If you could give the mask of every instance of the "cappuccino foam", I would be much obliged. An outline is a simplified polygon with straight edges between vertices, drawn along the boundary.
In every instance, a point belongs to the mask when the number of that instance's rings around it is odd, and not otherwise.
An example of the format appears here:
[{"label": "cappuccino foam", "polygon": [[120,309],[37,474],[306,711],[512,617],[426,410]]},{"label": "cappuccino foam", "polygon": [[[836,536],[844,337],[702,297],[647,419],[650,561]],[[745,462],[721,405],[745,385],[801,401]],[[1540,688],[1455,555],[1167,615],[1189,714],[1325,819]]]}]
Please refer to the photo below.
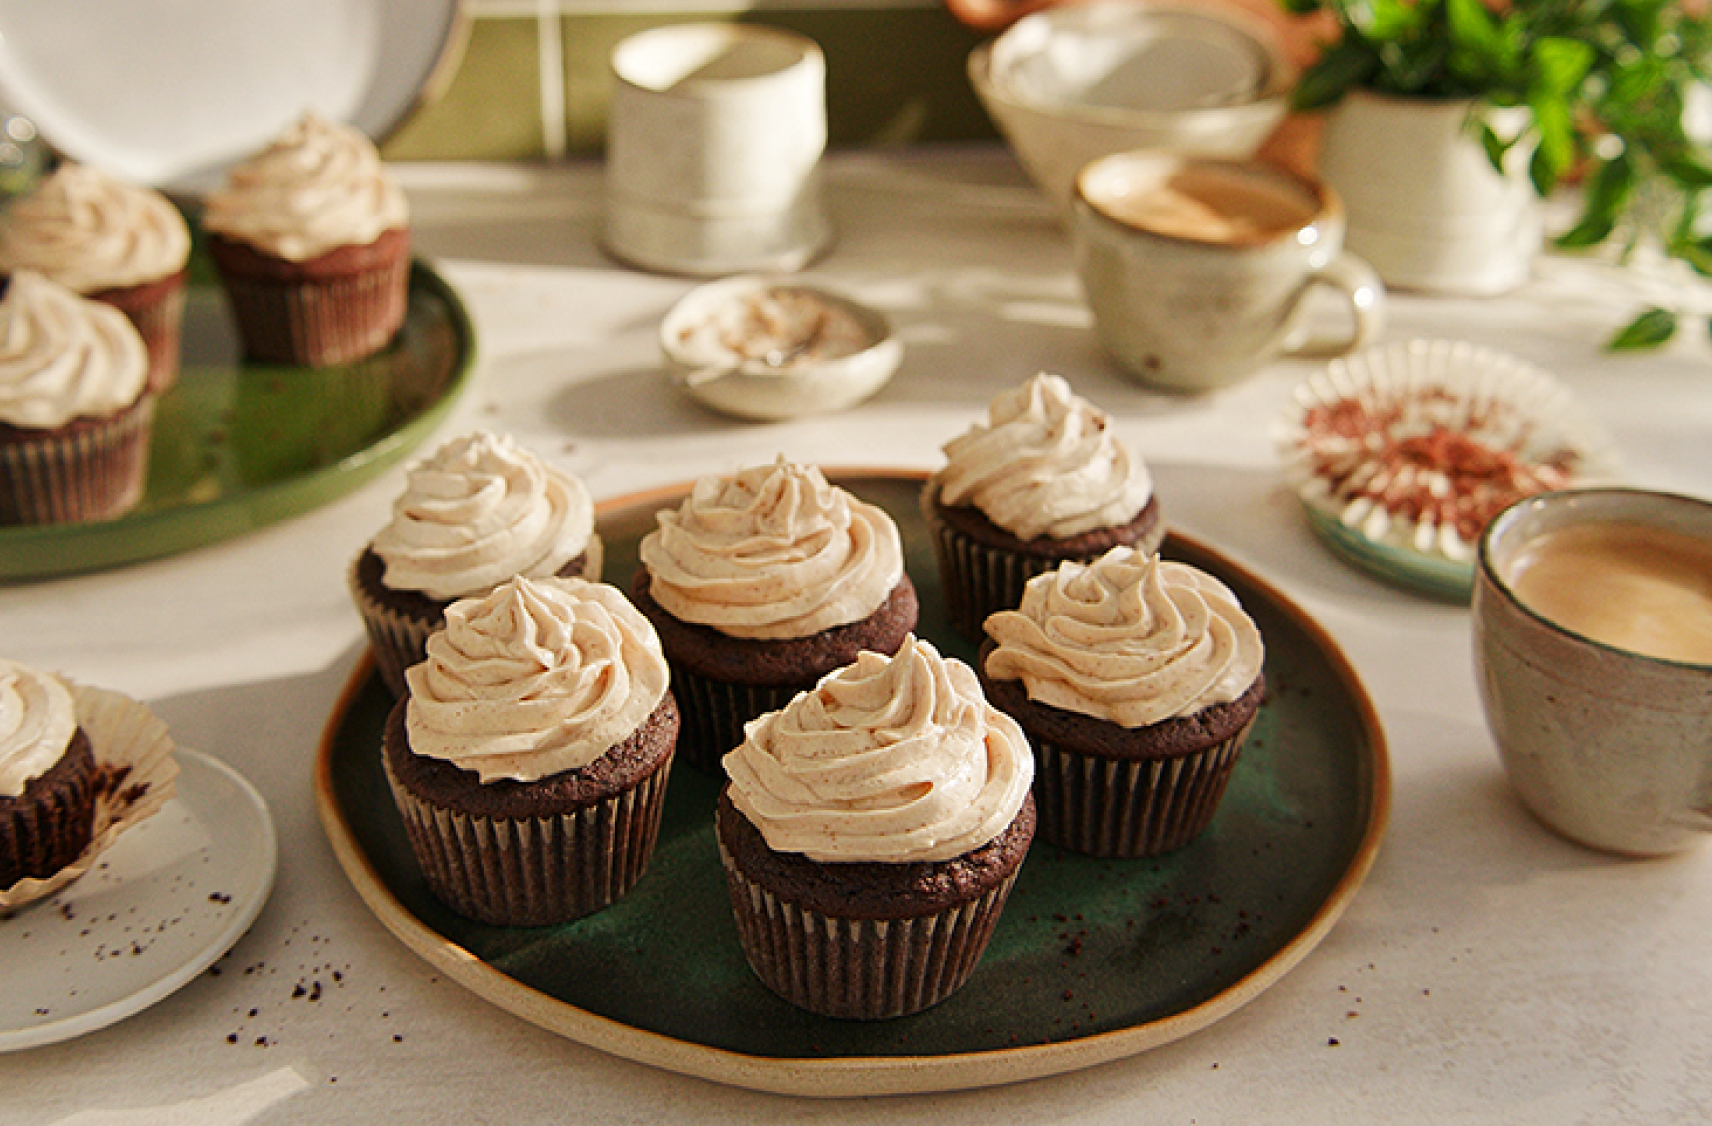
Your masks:
[{"label": "cappuccino foam", "polygon": [[1313,220],[1316,210],[1313,199],[1301,190],[1261,175],[1248,175],[1216,168],[1194,167],[1179,169],[1157,179],[1128,180],[1112,184],[1110,192],[1088,200],[1095,208],[1118,222],[1168,236],[1203,242],[1237,244],[1264,242],[1300,228]]},{"label": "cappuccino foam", "polygon": [[1712,542],[1670,530],[1628,521],[1609,521],[1563,527],[1538,537],[1520,551],[1509,569],[1508,582],[1520,602],[1546,619],[1593,640],[1630,652],[1681,662],[1712,664]]}]

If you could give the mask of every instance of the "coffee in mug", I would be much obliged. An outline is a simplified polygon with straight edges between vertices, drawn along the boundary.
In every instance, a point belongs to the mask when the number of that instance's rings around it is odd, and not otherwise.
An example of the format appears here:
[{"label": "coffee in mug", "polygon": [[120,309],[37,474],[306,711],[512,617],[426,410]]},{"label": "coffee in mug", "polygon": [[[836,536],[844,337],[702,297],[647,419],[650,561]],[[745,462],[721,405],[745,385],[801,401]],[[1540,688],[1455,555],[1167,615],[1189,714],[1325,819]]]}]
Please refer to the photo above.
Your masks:
[{"label": "coffee in mug", "polygon": [[[1359,348],[1380,330],[1384,287],[1366,264],[1342,251],[1343,215],[1335,193],[1314,179],[1263,164],[1140,151],[1107,156],[1089,164],[1077,178],[1071,227],[1077,267],[1103,345],[1119,364],[1146,384],[1174,391],[1202,392],[1238,382],[1276,356],[1329,357]],[[1342,335],[1305,337],[1301,319],[1308,295],[1318,288],[1339,295],[1350,314],[1350,330]]]},{"label": "coffee in mug", "polygon": [[1487,525],[1479,543],[1472,611],[1476,677],[1486,717],[1506,771],[1523,804],[1548,825],[1575,841],[1622,854],[1649,855],[1680,850],[1712,833],[1712,502],[1640,489],[1588,488],[1539,494],[1510,505]]}]

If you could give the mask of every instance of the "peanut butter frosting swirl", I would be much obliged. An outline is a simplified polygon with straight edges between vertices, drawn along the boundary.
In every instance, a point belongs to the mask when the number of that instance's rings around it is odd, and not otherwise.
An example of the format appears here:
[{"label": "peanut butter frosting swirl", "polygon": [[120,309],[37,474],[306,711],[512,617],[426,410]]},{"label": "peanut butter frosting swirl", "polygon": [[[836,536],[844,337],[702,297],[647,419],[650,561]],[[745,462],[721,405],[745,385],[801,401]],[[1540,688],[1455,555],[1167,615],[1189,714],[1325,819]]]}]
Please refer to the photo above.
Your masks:
[{"label": "peanut butter frosting swirl", "polygon": [[231,168],[223,184],[208,196],[202,222],[207,229],[289,261],[306,261],[339,247],[369,245],[386,231],[405,228],[410,220],[406,196],[386,169],[374,144],[359,130],[309,112],[261,152]]},{"label": "peanut butter frosting swirl", "polygon": [[0,420],[20,428],[49,429],[61,427],[80,417],[110,415],[135,403],[143,393],[149,364],[145,346],[133,324],[118,309],[89,300],[33,271],[23,270],[11,276],[0,304]]},{"label": "peanut butter frosting swirl", "polygon": [[1127,524],[1143,510],[1153,495],[1153,481],[1145,463],[1112,435],[1109,415],[1073,393],[1065,378],[1042,372],[1025,384],[995,396],[988,405],[988,417],[942,447],[948,462],[935,476],[943,503],[953,506],[974,505],[995,524],[1023,540],[1046,536],[1060,540],[1097,529]]},{"label": "peanut butter frosting swirl", "polygon": [[908,862],[949,860],[989,843],[1008,827],[1026,800],[1033,778],[1033,758],[1025,737],[1014,720],[987,703],[973,670],[960,661],[943,657],[928,641],[911,636],[893,658],[867,651],[779,709],[748,723],[745,741],[723,759],[733,804],[755,825],[773,851],[799,853],[819,862]]},{"label": "peanut butter frosting swirl", "polygon": [[614,587],[581,579],[532,580],[517,576],[481,598],[461,600],[448,608],[445,628],[430,636],[425,661],[408,669],[407,732],[413,753],[445,760],[478,774],[483,783],[506,779],[528,782],[589,765],[637,730],[661,702],[668,688],[668,669],[652,624]]},{"label": "peanut butter frosting swirl", "polygon": [[394,502],[392,519],[370,543],[385,565],[384,583],[393,590],[415,590],[441,601],[482,593],[515,574],[538,578],[554,575],[579,555],[588,554],[581,575],[597,579],[602,561],[602,544],[594,528],[593,502],[581,480],[549,465],[506,435],[479,430],[451,440],[409,470],[406,489]]},{"label": "peanut butter frosting swirl", "polygon": [[1134,729],[1236,700],[1253,684],[1263,668],[1264,646],[1257,627],[1225,584],[1197,568],[1117,546],[1090,564],[1069,562],[1028,582],[1019,609],[995,612],[984,625],[996,645],[985,661],[989,677],[1021,681],[1032,701]]},{"label": "peanut butter frosting swirl", "polygon": [[27,194],[9,205],[0,224],[0,271],[9,274],[25,269],[34,270],[83,295],[153,282],[184,270],[192,246],[185,218],[162,194],[148,187],[120,181],[88,165],[66,161]]},{"label": "peanut butter frosting swirl", "polygon": [[28,783],[51,769],[66,751],[76,731],[77,721],[74,700],[69,688],[56,677],[9,660],[0,660],[0,796],[16,798],[23,794]]},{"label": "peanut butter frosting swirl", "polygon": [[801,638],[866,618],[882,605],[905,574],[898,528],[887,513],[830,484],[817,468],[800,466],[779,458],[773,464],[743,469],[728,477],[709,476],[698,481],[678,508],[658,513],[658,525],[640,544],[640,559],[650,572],[650,592],[659,605],[681,620],[710,626],[730,636],[755,639]]}]

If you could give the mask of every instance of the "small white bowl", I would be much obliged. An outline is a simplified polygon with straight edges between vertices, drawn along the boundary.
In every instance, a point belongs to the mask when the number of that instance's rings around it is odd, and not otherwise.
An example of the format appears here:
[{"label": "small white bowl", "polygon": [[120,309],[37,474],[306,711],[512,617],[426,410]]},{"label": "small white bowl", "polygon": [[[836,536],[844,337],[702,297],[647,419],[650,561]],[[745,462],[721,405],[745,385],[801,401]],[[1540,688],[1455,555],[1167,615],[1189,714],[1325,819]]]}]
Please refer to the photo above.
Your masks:
[{"label": "small white bowl", "polygon": [[673,381],[690,396],[719,411],[750,420],[771,421],[843,410],[868,398],[893,377],[904,352],[885,315],[833,290],[799,281],[744,274],[708,284],[691,291],[662,319],[660,341]]},{"label": "small white bowl", "polygon": [[1092,0],[1034,12],[970,54],[967,67],[975,92],[1033,180],[1053,200],[1067,210],[1077,172],[1095,158],[1132,149],[1158,149],[1184,154],[1243,159],[1253,155],[1284,116],[1297,72],[1270,25],[1240,11],[1165,0]]},{"label": "small white bowl", "polygon": [[1388,581],[1449,600],[1466,601],[1472,589],[1477,544],[1486,521],[1514,500],[1543,491],[1616,481],[1621,469],[1616,447],[1564,384],[1538,366],[1496,350],[1459,341],[1413,340],[1390,343],[1339,359],[1297,387],[1276,434],[1286,478],[1297,493],[1312,527],[1340,557]]}]

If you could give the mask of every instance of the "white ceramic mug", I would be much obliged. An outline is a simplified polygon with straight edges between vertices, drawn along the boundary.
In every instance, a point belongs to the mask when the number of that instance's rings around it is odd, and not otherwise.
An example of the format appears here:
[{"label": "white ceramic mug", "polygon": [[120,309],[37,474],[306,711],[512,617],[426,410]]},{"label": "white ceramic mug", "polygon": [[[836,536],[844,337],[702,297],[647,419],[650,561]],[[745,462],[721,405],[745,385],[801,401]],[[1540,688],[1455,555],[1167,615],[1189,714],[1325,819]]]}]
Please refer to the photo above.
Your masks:
[{"label": "white ceramic mug", "polygon": [[1506,772],[1523,803],[1546,824],[1572,840],[1621,854],[1650,855],[1682,850],[1712,831],[1712,503],[1643,489],[1598,488],[1549,493],[1519,501],[1491,520],[1480,541],[1472,610],[1475,667],[1482,702]]},{"label": "white ceramic mug", "polygon": [[781,29],[737,23],[690,23],[656,28],[625,38],[612,52],[613,93],[607,136],[602,244],[615,258],[646,269],[696,276],[800,269],[824,250],[832,234],[821,200],[819,163],[826,144],[825,61],[815,41]]},{"label": "white ceramic mug", "polygon": [[[1361,347],[1379,332],[1383,322],[1384,288],[1377,275],[1361,260],[1342,251],[1344,216],[1336,194],[1316,180],[1269,165],[1135,150],[1094,160],[1078,175],[1073,203],[1072,235],[1078,272],[1103,346],[1123,367],[1147,385],[1179,392],[1203,392],[1237,383],[1277,356],[1330,357]],[[1305,335],[1302,315],[1310,293],[1318,288],[1340,295],[1350,314],[1346,333]]]}]

